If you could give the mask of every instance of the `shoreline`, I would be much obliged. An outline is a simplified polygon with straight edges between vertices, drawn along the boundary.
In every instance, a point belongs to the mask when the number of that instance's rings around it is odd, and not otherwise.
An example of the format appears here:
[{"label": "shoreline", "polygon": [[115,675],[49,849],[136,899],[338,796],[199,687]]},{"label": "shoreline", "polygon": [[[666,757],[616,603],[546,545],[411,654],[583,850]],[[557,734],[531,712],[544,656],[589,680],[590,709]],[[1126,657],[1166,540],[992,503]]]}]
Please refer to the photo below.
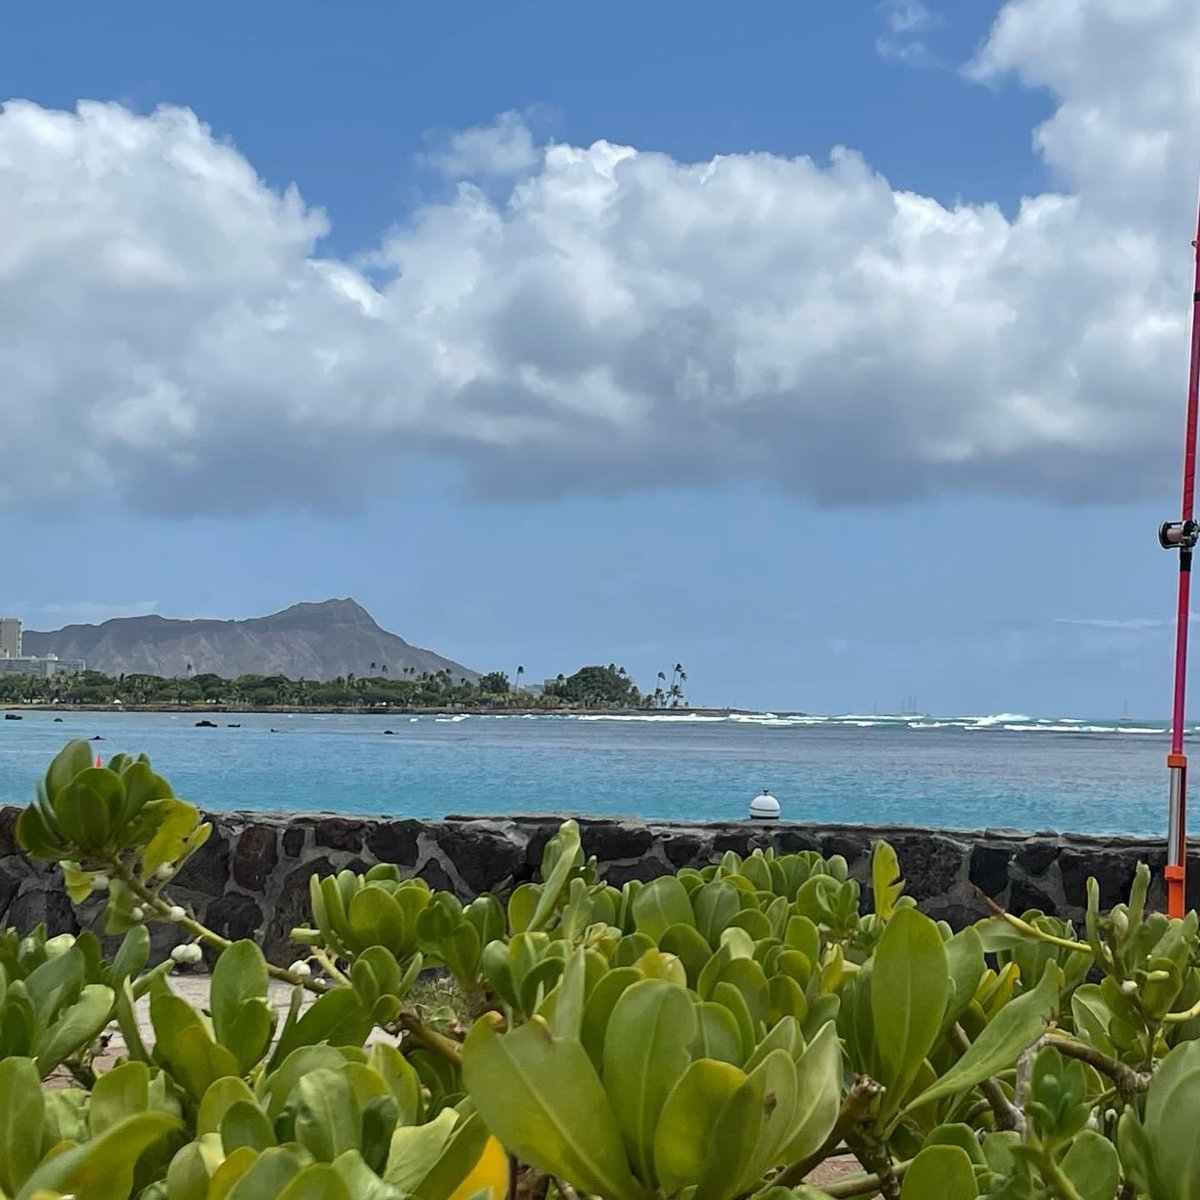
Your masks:
[{"label": "shoreline", "polygon": [[[638,716],[642,715],[719,717],[763,715],[763,711],[741,708],[684,707],[663,709],[513,706],[509,707],[451,706],[434,707],[308,706],[281,705],[246,708],[221,704],[188,704],[166,707],[160,705],[110,704],[97,705],[58,703],[14,704],[0,706],[2,713],[124,713],[174,715],[283,715],[418,716],[422,715],[515,716]],[[781,709],[779,715],[791,717],[809,717],[810,713]]]}]

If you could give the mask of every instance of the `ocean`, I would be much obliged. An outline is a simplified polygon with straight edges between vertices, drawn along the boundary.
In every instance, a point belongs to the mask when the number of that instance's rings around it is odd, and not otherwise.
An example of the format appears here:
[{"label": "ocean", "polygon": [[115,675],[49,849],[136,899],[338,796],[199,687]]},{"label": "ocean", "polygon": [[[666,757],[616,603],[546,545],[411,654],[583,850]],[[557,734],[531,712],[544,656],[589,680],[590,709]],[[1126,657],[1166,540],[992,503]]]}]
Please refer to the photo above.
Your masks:
[{"label": "ocean", "polygon": [[0,803],[25,804],[52,755],[68,738],[98,736],[97,753],[145,752],[181,795],[205,809],[343,813],[433,818],[455,813],[550,812],[690,821],[742,819],[752,798],[766,787],[780,802],[785,820],[1160,835],[1166,823],[1165,722],[1033,718],[1019,714],[944,718],[853,715],[826,718],[772,714],[707,717],[665,713],[607,717],[212,714],[219,728],[196,728],[196,714],[72,713],[27,712],[21,721],[0,721]]}]

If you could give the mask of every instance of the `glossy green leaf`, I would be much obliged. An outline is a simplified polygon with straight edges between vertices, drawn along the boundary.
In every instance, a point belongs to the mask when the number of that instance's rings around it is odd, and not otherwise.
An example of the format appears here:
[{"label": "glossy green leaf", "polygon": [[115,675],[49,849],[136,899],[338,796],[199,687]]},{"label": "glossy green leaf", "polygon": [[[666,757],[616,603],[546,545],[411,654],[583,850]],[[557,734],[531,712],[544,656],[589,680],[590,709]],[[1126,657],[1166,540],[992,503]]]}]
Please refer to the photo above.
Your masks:
[{"label": "glossy green leaf", "polygon": [[654,1183],[653,1152],[654,1132],[665,1100],[691,1062],[690,1045],[696,1033],[696,1020],[692,998],[686,989],[661,980],[647,979],[625,990],[612,1011],[604,1047],[602,1081],[624,1137],[627,1153],[638,1177],[648,1184]]},{"label": "glossy green leaf", "polygon": [[704,937],[693,925],[680,923],[667,928],[659,940],[659,946],[662,951],[677,956],[684,965],[689,986],[697,987],[700,973],[713,955],[712,948]]},{"label": "glossy green leaf", "polygon": [[823,1026],[796,1063],[797,1101],[791,1120],[790,1139],[783,1157],[785,1161],[797,1161],[807,1158],[822,1146],[838,1120],[842,1099],[841,1092],[843,1071],[841,1046],[835,1025],[831,1022]]},{"label": "glossy green leaf", "polygon": [[541,894],[525,928],[530,931],[542,929],[555,909],[571,874],[580,855],[580,834],[578,825],[573,819],[563,823],[556,834],[547,845],[543,857],[543,880]]},{"label": "glossy green leaf", "polygon": [[224,949],[218,959],[211,978],[210,992],[211,1012],[216,1039],[230,1049],[239,1063],[241,1073],[246,1073],[265,1051],[273,1029],[273,1011],[268,1002],[268,974],[265,959],[259,946],[251,940],[241,940]]},{"label": "glossy green leaf", "polygon": [[1058,999],[1057,967],[1049,962],[1037,988],[1005,1005],[956,1064],[909,1103],[908,1110],[974,1087],[985,1079],[1013,1066],[1022,1052],[1041,1036]]},{"label": "glossy green leaf", "polygon": [[785,1051],[778,1050],[771,1053],[746,1079],[724,1107],[715,1124],[708,1158],[694,1200],[728,1200],[750,1189],[768,1169],[780,1163],[785,1155],[797,1099],[797,1076],[795,1063]]},{"label": "glossy green leaf", "polygon": [[968,1007],[978,988],[986,969],[982,942],[975,927],[968,927],[947,940],[944,944],[948,967],[950,984],[945,1010],[941,1024],[941,1031],[946,1031],[958,1020]]},{"label": "glossy green leaf", "polygon": [[934,1145],[921,1150],[905,1174],[901,1191],[901,1200],[974,1200],[980,1193],[971,1159],[963,1149],[954,1145]]},{"label": "glossy green leaf", "polygon": [[420,1118],[423,1106],[420,1082],[416,1072],[410,1063],[395,1047],[385,1043],[377,1043],[370,1048],[367,1065],[383,1080],[399,1108],[399,1119],[402,1124],[416,1124]]},{"label": "glossy green leaf", "polygon": [[895,1103],[901,1100],[921,1064],[938,1037],[949,991],[949,970],[941,936],[934,922],[914,909],[901,909],[894,914],[876,948],[871,979],[871,1008],[874,1037],[883,1071],[880,1082],[887,1086]]},{"label": "glossy green leaf", "polygon": [[1200,1110],[1200,1042],[1193,1041],[1177,1047],[1166,1056],[1158,1068],[1147,1093],[1143,1123],[1150,1156],[1153,1200],[1193,1200],[1200,1195],[1200,1141],[1196,1129],[1196,1115]]},{"label": "glossy green leaf", "polygon": [[[274,1148],[263,1152],[249,1169],[233,1186],[226,1196],[226,1200],[261,1200],[268,1197],[274,1199],[299,1173],[303,1165],[292,1149]],[[173,1193],[168,1200],[176,1200]]]},{"label": "glossy green leaf", "polygon": [[344,987],[335,989],[317,998],[293,1025],[283,1031],[270,1060],[271,1069],[275,1069],[295,1051],[303,1047],[324,1044],[332,1046],[362,1046],[373,1026],[372,1016],[364,1010],[355,991]]},{"label": "glossy green leaf", "polygon": [[92,1200],[127,1200],[132,1185],[137,1161],[143,1152],[181,1127],[179,1120],[158,1112],[146,1112],[127,1119],[112,1127],[99,1137],[70,1149],[42,1163],[29,1177],[16,1196],[16,1200],[33,1200],[40,1192],[69,1193]]},{"label": "glossy green leaf", "polygon": [[178,1082],[198,1101],[213,1082],[225,1076],[239,1074],[239,1063],[229,1050],[213,1041],[200,1018],[182,998],[168,992],[153,997],[150,1004],[151,1021],[156,1034],[155,1054],[167,1065]]},{"label": "glossy green leaf", "polygon": [[890,844],[882,840],[875,843],[872,858],[872,885],[874,897],[874,912],[885,921],[890,920],[895,911],[895,904],[904,890],[904,883],[896,853]]},{"label": "glossy green leaf", "polygon": [[351,1194],[343,1178],[335,1168],[326,1164],[314,1164],[302,1169],[284,1188],[278,1195],[277,1200],[356,1200]]},{"label": "glossy green leaf", "polygon": [[115,1005],[115,993],[111,988],[98,984],[89,984],[83,988],[78,1000],[60,1013],[50,1026],[42,1031],[35,1040],[33,1048],[39,1071],[45,1076],[74,1052],[91,1043],[111,1020]]},{"label": "glossy green leaf", "polygon": [[640,1197],[644,1194],[630,1172],[620,1129],[600,1081],[581,1043],[573,1039],[553,1039],[546,1024],[537,1018],[502,1037],[497,1031],[494,1017],[486,1016],[476,1022],[466,1040],[463,1057],[464,1084],[490,1129],[513,1154],[540,1169],[558,1175],[579,1188],[615,1200]]},{"label": "glossy green leaf", "polygon": [[272,1124],[264,1111],[254,1102],[239,1099],[226,1110],[220,1125],[221,1141],[227,1155],[237,1149],[245,1147],[257,1151],[263,1151],[275,1145],[276,1140]]},{"label": "glossy green leaf", "polygon": [[33,1062],[27,1058],[12,1057],[0,1060],[0,1192],[15,1196],[40,1160],[45,1103],[37,1071]]},{"label": "glossy green leaf", "polygon": [[215,1080],[206,1090],[200,1102],[196,1120],[196,1130],[198,1136],[219,1132],[226,1114],[233,1105],[240,1103],[256,1104],[255,1096],[247,1083],[239,1077],[231,1075]]},{"label": "glossy green leaf", "polygon": [[295,1139],[306,1147],[318,1162],[330,1163],[345,1151],[359,1148],[362,1128],[360,1107],[352,1085],[344,1071],[321,1069],[304,1075],[298,1082],[292,1098],[295,1107]]},{"label": "glossy green leaf", "polygon": [[637,931],[646,935],[657,945],[668,929],[677,924],[693,925],[694,921],[693,909],[686,888],[673,876],[662,876],[646,884],[633,900],[632,911]]},{"label": "glossy green leaf", "polygon": [[88,742],[81,739],[76,739],[69,742],[52,760],[45,777],[45,792],[52,803],[57,794],[73,780],[93,766],[92,749]]},{"label": "glossy green leaf", "polygon": [[444,1200],[453,1195],[474,1170],[484,1152],[490,1133],[479,1114],[474,1112],[470,1117],[459,1121],[453,1130],[442,1151],[427,1172],[410,1189],[419,1200]]},{"label": "glossy green leaf", "polygon": [[353,1200],[404,1200],[404,1195],[400,1190],[384,1182],[369,1167],[358,1150],[350,1150],[339,1156],[332,1164],[333,1168],[341,1178]]},{"label": "glossy green leaf", "polygon": [[134,1061],[125,1063],[99,1075],[92,1090],[88,1117],[91,1136],[98,1136],[125,1119],[149,1109],[149,1093],[150,1071],[144,1063]]},{"label": "glossy green leaf", "polygon": [[669,1196],[698,1183],[712,1150],[713,1132],[724,1107],[745,1081],[746,1075],[736,1067],[725,1063],[704,1059],[691,1064],[677,1082],[663,1107],[654,1137],[654,1163],[661,1190]]},{"label": "glossy green leaf", "polygon": [[444,1109],[431,1120],[421,1125],[398,1127],[393,1134],[383,1178],[389,1184],[406,1193],[411,1193],[432,1171],[450,1143],[459,1119],[458,1114],[451,1109]]},{"label": "glossy green leaf", "polygon": [[748,1057],[743,1048],[743,1032],[737,1018],[727,1007],[714,1002],[696,1002],[697,1031],[693,1046],[693,1057],[713,1059],[741,1067]]},{"label": "glossy green leaf", "polygon": [[1112,1200],[1117,1191],[1121,1166],[1117,1150],[1109,1140],[1093,1130],[1085,1129],[1076,1135],[1061,1163],[1062,1172],[1070,1181],[1080,1200]]}]

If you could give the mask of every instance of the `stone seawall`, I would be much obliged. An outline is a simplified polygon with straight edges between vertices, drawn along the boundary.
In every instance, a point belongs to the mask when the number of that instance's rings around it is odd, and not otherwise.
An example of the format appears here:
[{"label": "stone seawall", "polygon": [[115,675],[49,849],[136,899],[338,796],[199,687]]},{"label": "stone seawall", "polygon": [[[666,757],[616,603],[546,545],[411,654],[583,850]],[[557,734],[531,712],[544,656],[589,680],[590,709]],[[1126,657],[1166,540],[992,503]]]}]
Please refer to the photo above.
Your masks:
[{"label": "stone seawall", "polygon": [[[844,855],[855,878],[869,888],[871,846],[882,837],[896,848],[910,893],[928,914],[959,927],[985,914],[975,888],[1017,912],[1032,908],[1080,920],[1088,875],[1098,877],[1105,907],[1125,897],[1138,861],[1147,861],[1156,872],[1151,904],[1163,905],[1159,876],[1166,856],[1162,839],[977,831],[932,830],[901,826],[814,825],[788,822],[688,824],[580,818],[585,851],[597,857],[610,883],[649,878],[686,866],[704,866],[731,849],[742,855],[757,847]],[[466,900],[486,890],[502,895],[535,875],[545,845],[562,816],[449,817],[441,821],[391,820],[318,814],[289,817],[255,813],[213,814],[214,835],[171,884],[171,894],[212,928],[232,938],[255,937],[274,961],[290,961],[289,930],[308,921],[308,876],[388,862]],[[16,808],[0,808],[0,922],[24,930],[44,920],[53,932],[74,931],[95,923],[101,904],[91,900],[77,911],[66,898],[56,869],[24,859],[14,842]],[[159,953],[174,943],[173,929],[158,926],[153,933]],[[1190,882],[1200,886],[1200,859],[1191,861]]]}]

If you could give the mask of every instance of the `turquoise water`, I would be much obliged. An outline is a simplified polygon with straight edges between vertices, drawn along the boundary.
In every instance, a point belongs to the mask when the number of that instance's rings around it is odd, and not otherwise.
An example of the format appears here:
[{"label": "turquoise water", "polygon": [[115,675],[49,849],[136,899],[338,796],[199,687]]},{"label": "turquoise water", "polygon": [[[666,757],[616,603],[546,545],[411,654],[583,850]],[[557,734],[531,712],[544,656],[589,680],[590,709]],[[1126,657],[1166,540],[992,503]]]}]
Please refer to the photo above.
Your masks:
[{"label": "turquoise water", "polygon": [[684,820],[741,819],[752,796],[766,786],[780,799],[785,817],[797,820],[1160,834],[1164,823],[1166,732],[1161,723],[1036,720],[1015,714],[979,718],[783,717],[690,718],[667,715],[625,718],[260,715],[215,714],[219,729],[196,728],[193,714],[77,714],[27,713],[22,721],[0,721],[0,803],[25,803],[51,755],[70,737],[103,737],[95,746],[106,758],[117,750],[146,751],[182,795],[205,808],[437,817],[451,813],[556,812]]}]

